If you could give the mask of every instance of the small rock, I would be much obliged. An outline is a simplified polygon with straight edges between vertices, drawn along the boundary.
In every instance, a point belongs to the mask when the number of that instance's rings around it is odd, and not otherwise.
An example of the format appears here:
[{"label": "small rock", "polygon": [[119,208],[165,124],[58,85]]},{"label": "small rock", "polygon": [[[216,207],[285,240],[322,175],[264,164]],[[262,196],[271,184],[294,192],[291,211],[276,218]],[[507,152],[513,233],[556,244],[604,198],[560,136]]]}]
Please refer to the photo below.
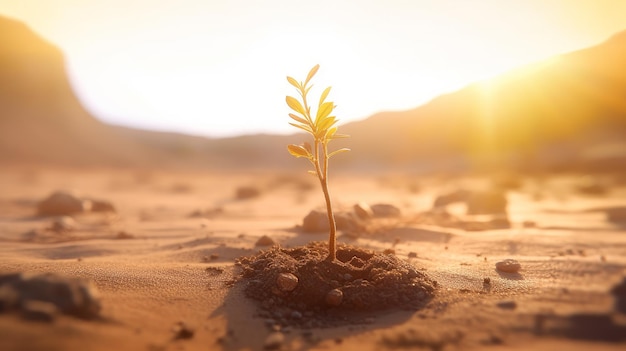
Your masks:
[{"label": "small rock", "polygon": [[75,221],[72,217],[66,216],[62,216],[55,219],[54,220],[48,229],[54,232],[59,233],[68,232],[74,230],[76,226],[76,222]]},{"label": "small rock", "polygon": [[47,323],[53,322],[58,312],[57,307],[53,304],[49,302],[40,301],[34,300],[27,300],[22,303],[21,310],[21,314],[22,318],[32,321],[49,322]]},{"label": "small rock", "polygon": [[610,291],[613,296],[614,296],[615,300],[615,310],[623,314],[626,314],[626,277],[624,277],[621,282],[612,287]]},{"label": "small rock", "polygon": [[254,198],[260,196],[261,192],[257,187],[249,186],[243,186],[236,189],[236,198],[241,200],[242,199],[247,199]]},{"label": "small rock", "polygon": [[416,252],[409,252],[408,254],[408,258],[417,258],[418,256]]},{"label": "small rock", "polygon": [[343,297],[343,293],[341,290],[337,289],[333,289],[328,292],[325,299],[326,304],[330,306],[338,306],[342,303]]},{"label": "small rock", "polygon": [[291,314],[291,318],[296,319],[301,319],[303,316],[301,312],[297,311],[293,311]]},{"label": "small rock", "polygon": [[91,203],[91,211],[94,212],[108,212],[115,213],[116,211],[115,207],[110,201],[98,199],[90,199]]},{"label": "small rock", "polygon": [[313,210],[304,217],[302,227],[303,231],[311,233],[321,232],[329,230],[329,225],[327,213],[325,211]]},{"label": "small rock", "polygon": [[507,200],[505,192],[496,190],[489,190],[491,191],[474,192],[470,193],[466,200],[467,208],[467,214],[473,215],[484,214],[505,214],[507,207]]},{"label": "small rock", "polygon": [[277,276],[277,280],[276,283],[278,287],[281,291],[288,292],[292,291],[297,287],[298,283],[298,277],[291,273],[281,273]]},{"label": "small rock", "polygon": [[8,284],[4,285],[0,281],[0,313],[11,310],[17,306],[19,301],[17,292]]},{"label": "small rock", "polygon": [[470,193],[469,191],[461,189],[449,193],[440,195],[436,197],[433,203],[433,208],[441,208],[454,203],[465,202],[467,199]]},{"label": "small rock", "polygon": [[497,262],[495,266],[498,271],[500,271],[508,273],[517,273],[521,269],[521,265],[517,260],[511,259],[506,259],[503,261]]},{"label": "small rock", "polygon": [[528,220],[524,220],[526,221],[523,221],[522,226],[525,228],[536,228],[537,226],[536,222]]},{"label": "small rock", "polygon": [[25,301],[39,301],[51,303],[62,313],[71,315],[82,318],[88,319],[97,317],[101,309],[101,305],[96,288],[90,281],[74,278],[66,277],[51,273],[43,274],[33,274],[20,273],[14,274],[0,275],[0,288],[4,289],[7,287],[15,291],[18,301],[17,305],[22,306]]},{"label": "small rock", "polygon": [[610,222],[617,223],[626,223],[626,207],[613,207],[615,208],[610,208],[605,210],[607,220]]},{"label": "small rock", "polygon": [[389,204],[375,204],[370,207],[375,217],[400,217],[401,215],[401,210],[397,207],[393,205]]},{"label": "small rock", "polygon": [[88,210],[90,206],[90,203],[79,198],[69,192],[57,191],[38,203],[37,208],[37,214],[41,216],[58,216],[71,215],[84,212]]},{"label": "small rock", "polygon": [[514,301],[501,301],[497,303],[496,306],[502,309],[509,310],[513,310],[517,308],[517,303]]},{"label": "small rock", "polygon": [[368,219],[374,216],[374,213],[372,209],[367,203],[362,202],[355,204],[353,207],[355,213],[359,218],[364,219]]},{"label": "small rock", "polygon": [[122,239],[120,240],[127,239],[131,239],[135,236],[125,231],[121,231],[116,234],[116,239]]},{"label": "small rock", "polygon": [[264,235],[258,239],[255,245],[258,246],[271,246],[275,245],[275,241],[273,239],[266,235]]},{"label": "small rock", "polygon": [[181,322],[176,323],[172,330],[174,334],[174,338],[175,340],[186,339],[190,339],[194,337],[195,331],[194,329],[188,326],[183,321],[179,321]]},{"label": "small rock", "polygon": [[388,248],[383,251],[383,254],[388,255],[395,255],[395,249],[391,248]]},{"label": "small rock", "polygon": [[269,350],[275,350],[280,349],[283,345],[285,338],[284,334],[280,332],[271,332],[265,340],[263,345],[264,349]]}]

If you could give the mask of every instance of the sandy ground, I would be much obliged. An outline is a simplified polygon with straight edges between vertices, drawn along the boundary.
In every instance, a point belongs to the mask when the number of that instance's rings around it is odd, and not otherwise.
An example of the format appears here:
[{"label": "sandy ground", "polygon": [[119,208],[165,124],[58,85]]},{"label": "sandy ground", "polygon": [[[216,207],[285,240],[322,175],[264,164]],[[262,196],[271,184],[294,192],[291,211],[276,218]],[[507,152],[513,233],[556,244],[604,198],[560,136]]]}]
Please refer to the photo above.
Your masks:
[{"label": "sandy ground", "polygon": [[[0,273],[23,272],[54,272],[93,280],[102,299],[101,318],[89,321],[62,315],[50,323],[23,320],[18,313],[0,313],[0,350],[261,350],[275,327],[267,318],[259,317],[255,302],[243,296],[241,284],[232,284],[237,275],[236,258],[264,249],[254,244],[265,234],[286,248],[326,239],[326,234],[303,233],[295,228],[310,210],[323,206],[323,199],[314,178],[304,175],[249,172],[215,174],[124,170],[36,169],[4,169],[0,174]],[[374,250],[395,249],[395,254],[427,272],[440,285],[435,298],[422,310],[363,313],[362,322],[331,328],[302,329],[281,325],[282,350],[332,349],[365,350],[402,349],[448,350],[555,350],[623,350],[625,341],[613,341],[601,336],[602,325],[578,316],[601,315],[615,322],[609,327],[624,328],[624,316],[614,312],[614,300],[608,291],[626,275],[626,226],[607,221],[604,209],[626,205],[626,187],[612,185],[607,195],[587,195],[575,192],[576,177],[525,179],[521,188],[507,192],[512,228],[474,232],[417,223],[416,214],[428,210],[437,194],[461,186],[481,186],[481,179],[424,179],[402,175],[369,176],[341,174],[333,177],[330,185],[336,208],[349,208],[357,202],[394,204],[402,210],[403,217],[384,221],[377,232],[364,235],[340,235],[339,241]],[[88,213],[73,216],[75,228],[58,233],[47,230],[55,218],[34,216],[37,203],[56,190],[73,190],[84,196],[109,200],[116,208],[116,213]],[[518,260],[523,267],[518,274],[501,273],[494,268],[496,262],[509,258]],[[190,338],[176,339],[173,330],[180,320],[195,331]],[[236,190],[244,185],[259,189],[260,196],[237,200]],[[462,215],[463,209],[451,205],[450,211]]]}]

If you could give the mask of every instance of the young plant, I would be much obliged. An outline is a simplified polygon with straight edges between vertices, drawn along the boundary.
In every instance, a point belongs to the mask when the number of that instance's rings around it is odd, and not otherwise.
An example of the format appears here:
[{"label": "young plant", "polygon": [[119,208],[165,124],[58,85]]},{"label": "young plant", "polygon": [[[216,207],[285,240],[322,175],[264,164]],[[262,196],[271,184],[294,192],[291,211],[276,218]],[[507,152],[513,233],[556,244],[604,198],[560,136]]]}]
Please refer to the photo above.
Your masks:
[{"label": "young plant", "polygon": [[292,144],[287,146],[289,153],[296,157],[303,157],[309,160],[315,169],[309,172],[317,176],[320,182],[325,199],[330,230],[329,235],[329,253],[327,260],[332,261],[336,260],[336,225],[328,188],[328,160],[332,156],[350,149],[342,148],[329,153],[328,145],[331,140],[348,137],[347,135],[337,134],[336,117],[331,115],[335,107],[334,103],[325,101],[331,89],[330,85],[323,91],[320,97],[315,115],[311,113],[311,108],[307,99],[311,87],[310,82],[319,69],[319,65],[315,65],[309,72],[304,82],[299,82],[291,77],[287,77],[288,82],[295,87],[301,99],[299,100],[291,96],[286,96],[286,104],[295,112],[288,115],[296,122],[290,122],[290,124],[309,133],[313,138],[313,145],[306,142],[301,145]]}]

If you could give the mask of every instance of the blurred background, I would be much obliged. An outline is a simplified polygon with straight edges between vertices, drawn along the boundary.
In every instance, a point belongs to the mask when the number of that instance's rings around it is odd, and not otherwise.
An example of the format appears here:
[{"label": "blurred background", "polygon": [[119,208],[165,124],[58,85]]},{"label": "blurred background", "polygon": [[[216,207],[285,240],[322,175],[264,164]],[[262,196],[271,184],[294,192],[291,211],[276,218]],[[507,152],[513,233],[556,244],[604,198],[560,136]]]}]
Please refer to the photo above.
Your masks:
[{"label": "blurred background", "polygon": [[49,0],[0,0],[0,162],[4,165],[85,166],[224,169],[256,168],[287,169],[308,166],[289,157],[285,145],[307,140],[290,126],[284,96],[295,94],[284,76],[303,79],[311,66],[322,65],[315,81],[314,95],[330,84],[341,132],[352,136],[331,148],[350,147],[353,151],[334,158],[335,168],[370,172],[397,170],[415,173],[452,172],[456,173],[501,171],[518,172],[625,172],[626,163],[626,3],[619,0],[583,1],[388,1],[235,1]]}]

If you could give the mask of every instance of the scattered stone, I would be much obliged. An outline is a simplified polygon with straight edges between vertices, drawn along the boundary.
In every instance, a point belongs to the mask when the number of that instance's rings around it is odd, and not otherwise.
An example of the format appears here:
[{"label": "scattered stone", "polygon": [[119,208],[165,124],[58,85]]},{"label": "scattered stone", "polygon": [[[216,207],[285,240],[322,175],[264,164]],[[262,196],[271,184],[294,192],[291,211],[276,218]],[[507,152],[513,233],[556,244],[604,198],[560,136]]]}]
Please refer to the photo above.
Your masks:
[{"label": "scattered stone", "polygon": [[194,337],[195,331],[194,329],[188,326],[183,321],[179,321],[181,322],[176,323],[172,330],[174,334],[173,338],[176,340],[185,339],[190,339]]},{"label": "scattered stone", "polygon": [[94,212],[105,212],[116,213],[116,211],[115,207],[110,201],[99,199],[90,199],[91,205],[91,211]]},{"label": "scattered stone", "polygon": [[416,252],[409,252],[408,254],[408,258],[417,258],[418,256]]},{"label": "scattered stone", "polygon": [[257,187],[251,186],[243,186],[236,189],[236,199],[240,199],[241,200],[254,198],[260,196],[261,192]]},{"label": "scattered stone", "polygon": [[317,210],[313,210],[304,217],[302,227],[303,231],[312,233],[328,231],[329,229],[329,225],[327,213],[324,211]]},{"label": "scattered stone", "polygon": [[21,308],[23,309],[27,301],[37,301],[49,303],[55,306],[60,313],[71,315],[86,319],[97,318],[101,309],[101,304],[95,286],[89,281],[81,279],[66,277],[51,273],[43,274],[16,273],[0,275],[0,299],[8,309]]},{"label": "scattered stone", "polygon": [[610,222],[617,223],[626,223],[626,207],[613,207],[615,208],[610,208],[605,210],[607,220]]},{"label": "scattered stone", "polygon": [[90,203],[79,198],[71,193],[62,191],[57,191],[52,194],[37,204],[37,214],[40,216],[62,216],[71,215],[84,212],[88,210],[90,206]]},{"label": "scattered stone", "polygon": [[289,292],[294,290],[298,284],[298,277],[291,273],[280,273],[277,278],[276,282],[279,289],[284,292]]},{"label": "scattered stone", "polygon": [[522,224],[523,228],[536,228],[537,226],[536,222],[528,220],[524,220]]},{"label": "scattered stone", "polygon": [[609,191],[609,187],[602,181],[589,176],[590,177],[585,177],[581,178],[580,183],[576,186],[576,190],[581,193],[587,195],[606,195]]},{"label": "scattered stone", "polygon": [[362,202],[355,204],[353,207],[354,211],[358,218],[363,219],[368,219],[373,217],[374,213],[372,209],[367,203]]},{"label": "scattered stone", "polygon": [[490,190],[488,191],[474,192],[470,193],[466,200],[467,208],[467,214],[471,215],[488,214],[505,214],[507,209],[507,199],[504,191]]},{"label": "scattered stone", "polygon": [[622,314],[626,314],[626,277],[624,277],[621,282],[617,284],[612,288],[610,292],[614,296],[615,300],[615,310]]},{"label": "scattered stone", "polygon": [[390,255],[395,255],[395,249],[391,248],[388,248],[383,251],[383,254]]},{"label": "scattered stone", "polygon": [[499,271],[509,273],[518,273],[521,268],[521,264],[516,260],[512,259],[505,259],[504,261],[500,261],[496,263],[496,269]]},{"label": "scattered stone", "polygon": [[502,309],[509,310],[514,310],[517,308],[517,304],[515,301],[509,300],[511,301],[501,301],[496,304],[496,306]]},{"label": "scattered stone", "polygon": [[491,279],[489,277],[485,277],[483,280],[483,284],[486,285],[490,285],[491,283]]},{"label": "scattered stone", "polygon": [[220,267],[207,267],[206,270],[209,274],[214,275],[219,275],[223,273],[224,271],[224,269]]},{"label": "scattered stone", "polygon": [[401,210],[397,207],[391,204],[375,204],[370,207],[375,217],[400,217],[401,215]]},{"label": "scattered stone", "polygon": [[450,193],[440,195],[436,197],[433,203],[433,208],[440,208],[455,203],[466,202],[467,199],[470,193],[469,191],[461,189],[454,191]]},{"label": "scattered stone", "polygon": [[264,344],[263,346],[265,350],[276,350],[281,349],[285,340],[285,337],[283,333],[277,331],[269,334],[267,338],[265,339]]},{"label": "scattered stone", "polygon": [[258,246],[272,246],[276,244],[274,240],[268,236],[266,235],[264,235],[258,239],[255,245]]},{"label": "scattered stone", "polygon": [[53,322],[57,315],[58,311],[57,307],[53,304],[49,302],[40,301],[34,300],[25,300],[21,307],[21,314],[22,318],[32,321],[46,322],[48,323]]},{"label": "scattered stone", "polygon": [[2,286],[2,281],[0,281],[0,313],[8,311],[16,307],[19,301],[19,297],[17,292],[12,287],[7,284]]},{"label": "scattered stone", "polygon": [[55,218],[52,223],[47,229],[56,233],[61,233],[68,232],[74,230],[76,226],[76,222],[75,221],[72,217],[66,216],[61,216],[56,218]]},{"label": "scattered stone", "polygon": [[325,299],[326,304],[330,306],[334,306],[334,307],[338,306],[342,303],[343,297],[343,293],[341,290],[337,289],[333,289],[328,292]]},{"label": "scattered stone", "polygon": [[135,236],[125,231],[121,231],[117,233],[116,238],[117,239],[123,240],[126,239],[131,239]]}]

